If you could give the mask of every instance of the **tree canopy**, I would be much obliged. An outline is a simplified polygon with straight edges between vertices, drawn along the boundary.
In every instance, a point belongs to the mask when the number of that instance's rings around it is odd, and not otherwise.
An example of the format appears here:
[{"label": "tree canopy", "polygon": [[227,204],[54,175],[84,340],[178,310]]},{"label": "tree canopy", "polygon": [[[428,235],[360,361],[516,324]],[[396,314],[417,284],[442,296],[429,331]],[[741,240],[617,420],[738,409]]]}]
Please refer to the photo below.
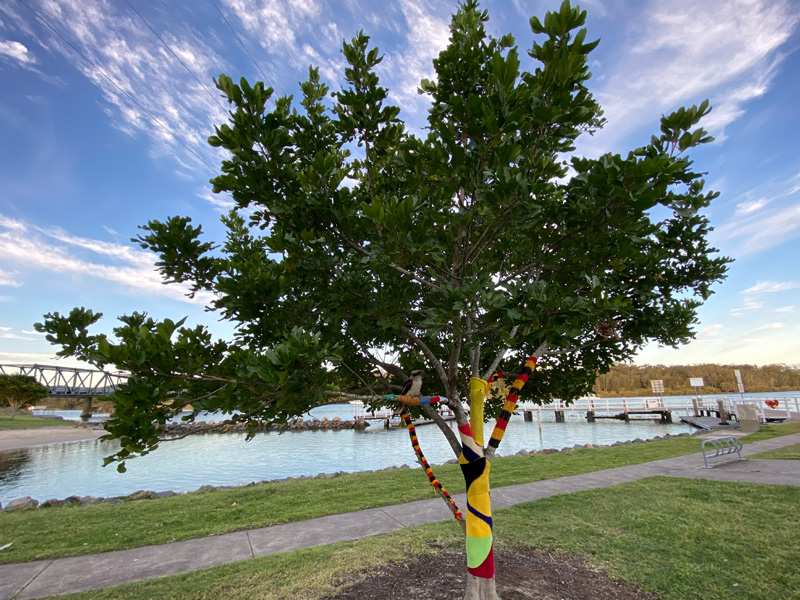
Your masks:
[{"label": "tree canopy", "polygon": [[[236,325],[235,340],[214,340],[206,328],[137,313],[121,317],[114,338],[88,332],[101,315],[80,307],[68,315],[50,314],[37,327],[66,354],[132,374],[126,386],[115,392],[116,416],[105,427],[122,442],[116,461],[157,448],[161,425],[190,403],[194,410],[239,411],[233,418],[255,427],[263,421],[280,423],[348,393],[364,394],[377,403],[414,368],[427,369],[426,391],[454,398],[466,397],[469,376],[488,377],[499,366],[515,373],[530,355],[546,356],[525,386],[526,399],[573,398],[589,392],[597,374],[632,356],[648,340],[674,346],[692,337],[697,308],[724,276],[727,260],[708,244],[709,223],[702,211],[714,199],[686,152],[712,140],[698,123],[710,110],[707,101],[662,117],[659,132],[630,153],[587,158],[573,155],[576,139],[603,126],[602,110],[585,85],[590,76],[587,56],[598,43],[586,41],[585,12],[564,3],[560,10],[530,21],[535,40],[524,59],[511,35],[495,38],[486,33],[487,12],[467,0],[453,17],[449,46],[433,61],[436,77],[419,85],[432,104],[424,134],[408,130],[374,70],[383,58],[362,31],[341,48],[347,63],[344,87],[333,93],[312,67],[297,102],[257,83],[220,76],[216,85],[231,106],[229,122],[218,127],[208,143],[230,153],[212,184],[215,192],[229,192],[237,206],[222,219],[228,234],[218,244],[204,239],[202,227],[181,216],[149,221],[136,241],[159,255],[157,266],[165,280],[215,295],[209,309]],[[499,413],[501,398],[488,402],[486,417]]]},{"label": "tree canopy", "polygon": [[9,405],[12,410],[12,414],[11,418],[13,419],[19,409],[35,402],[48,396],[49,392],[48,388],[38,383],[33,377],[24,375],[0,375],[0,401]]}]

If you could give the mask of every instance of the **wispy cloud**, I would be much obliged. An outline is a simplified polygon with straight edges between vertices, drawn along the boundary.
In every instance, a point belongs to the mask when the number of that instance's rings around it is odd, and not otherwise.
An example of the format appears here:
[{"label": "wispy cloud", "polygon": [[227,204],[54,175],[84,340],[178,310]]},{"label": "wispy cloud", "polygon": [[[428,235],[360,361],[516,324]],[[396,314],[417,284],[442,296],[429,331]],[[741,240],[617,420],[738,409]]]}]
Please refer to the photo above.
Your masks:
[{"label": "wispy cloud", "polygon": [[197,304],[207,304],[213,299],[209,293],[199,293],[193,300],[185,296],[186,290],[183,286],[172,285],[164,286],[160,277],[155,271],[153,254],[120,244],[105,242],[71,235],[58,228],[35,227],[6,217],[0,224],[7,223],[11,226],[0,228],[0,260],[27,270],[35,269],[64,274],[76,274],[84,277],[100,279],[120,285],[124,292],[132,296],[150,295]]},{"label": "wispy cloud", "polygon": [[[205,142],[212,130],[212,124],[225,121],[225,112],[202,86],[212,87],[212,77],[227,65],[212,47],[187,27],[177,26],[174,30],[160,32],[163,43],[136,14],[122,4],[95,0],[54,0],[30,3],[39,15],[56,29],[63,39],[32,17],[6,9],[6,17],[20,33],[26,33],[40,45],[36,49],[31,43],[23,54],[18,46],[6,49],[35,62],[35,52],[59,53],[100,90],[105,103],[105,111],[115,126],[133,136],[143,135],[151,139],[153,155],[158,158],[181,156],[192,172],[207,175],[208,167],[183,148],[183,143],[214,169],[221,155]],[[172,54],[181,58],[191,74]]]},{"label": "wispy cloud", "polygon": [[788,314],[792,314],[796,311],[794,306],[783,306],[785,307],[780,307],[776,309],[775,308],[775,312]]},{"label": "wispy cloud", "polygon": [[710,237],[712,242],[736,257],[743,257],[760,253],[797,238],[800,234],[800,176],[794,175],[788,178],[784,177],[766,181],[755,188],[745,192],[733,200],[736,207],[734,214],[715,228]]},{"label": "wispy cloud", "polygon": [[743,294],[759,294],[780,292],[800,288],[800,282],[794,281],[779,282],[767,281],[757,281],[756,285],[746,289],[741,292]]},{"label": "wispy cloud", "polygon": [[741,115],[747,102],[765,93],[771,83],[784,56],[778,52],[796,30],[800,13],[796,4],[785,0],[733,0],[723,3],[700,3],[693,0],[655,0],[647,4],[637,30],[629,32],[634,40],[627,50],[623,49],[620,60],[610,71],[603,87],[597,94],[608,120],[607,128],[592,140],[585,140],[584,145],[593,152],[605,151],[628,133],[653,120],[654,114],[670,112],[682,104],[695,103],[709,96],[715,109],[706,123],[707,128],[718,137],[723,134],[725,126]]},{"label": "wispy cloud", "polygon": [[0,269],[0,286],[21,287],[22,283],[19,280],[20,273],[18,271],[10,272]]}]

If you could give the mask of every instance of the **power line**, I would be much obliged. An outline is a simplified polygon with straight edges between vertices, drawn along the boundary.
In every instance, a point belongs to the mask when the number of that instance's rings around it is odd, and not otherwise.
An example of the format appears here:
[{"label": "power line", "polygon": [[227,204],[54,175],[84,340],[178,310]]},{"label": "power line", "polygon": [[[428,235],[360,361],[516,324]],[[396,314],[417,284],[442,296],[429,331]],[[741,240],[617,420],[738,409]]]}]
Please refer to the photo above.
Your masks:
[{"label": "power line", "polygon": [[218,11],[225,22],[238,41],[260,73],[269,86],[274,88],[274,87],[266,76],[261,68],[255,60],[241,39],[231,25],[217,4],[215,0],[211,0],[212,3]]},{"label": "power line", "polygon": [[155,30],[149,23],[130,2],[129,0],[125,0],[126,3],[136,14],[167,49],[172,55],[186,70],[216,103],[224,112],[225,109],[219,101],[181,59],[171,48]]},{"label": "power line", "polygon": [[175,134],[154,115],[117,84],[91,60],[51,25],[23,0],[19,0],[30,12],[89,64],[120,92],[124,95],[134,104],[147,115],[176,141],[181,144],[184,148],[213,172],[218,175],[220,174],[215,168],[210,165],[198,154],[179,137]]}]

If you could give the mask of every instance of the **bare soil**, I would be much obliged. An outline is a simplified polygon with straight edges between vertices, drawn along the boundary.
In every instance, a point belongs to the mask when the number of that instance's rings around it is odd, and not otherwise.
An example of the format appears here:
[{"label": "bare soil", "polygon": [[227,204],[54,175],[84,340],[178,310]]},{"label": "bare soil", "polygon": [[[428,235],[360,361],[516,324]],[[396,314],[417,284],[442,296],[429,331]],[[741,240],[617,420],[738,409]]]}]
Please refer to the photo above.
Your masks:
[{"label": "bare soil", "polygon": [[[606,573],[590,566],[580,557],[521,550],[516,552],[496,552],[496,577],[498,593],[502,600],[656,600],[655,596],[645,593],[630,585],[611,579]],[[425,556],[409,563],[396,563],[385,567],[354,584],[350,581],[342,581],[340,592],[323,600],[362,600],[366,598],[386,600],[408,600],[426,598],[436,598],[442,600],[456,600],[462,598],[466,587],[466,567],[463,553],[443,553]]]}]

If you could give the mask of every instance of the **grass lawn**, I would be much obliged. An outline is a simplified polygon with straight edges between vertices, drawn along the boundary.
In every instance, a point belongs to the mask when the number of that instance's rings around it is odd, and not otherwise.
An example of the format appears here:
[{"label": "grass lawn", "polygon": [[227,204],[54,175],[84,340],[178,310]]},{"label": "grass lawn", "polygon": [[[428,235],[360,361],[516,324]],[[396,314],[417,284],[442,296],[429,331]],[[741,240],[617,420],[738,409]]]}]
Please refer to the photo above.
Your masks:
[{"label": "grass lawn", "polygon": [[[589,563],[608,572],[612,577],[637,586],[663,600],[769,600],[795,598],[800,587],[800,546],[795,539],[800,528],[800,488],[792,486],[772,486],[657,477],[606,488],[548,498],[495,512],[495,539],[500,548],[529,548],[584,556]],[[192,600],[223,598],[234,600],[295,598],[313,600],[332,592],[344,580],[358,579],[394,561],[404,561],[416,555],[463,550],[459,528],[449,521],[353,542],[337,544],[240,562],[193,573],[57,598],[65,600],[141,600],[153,598]]]},{"label": "grass lawn", "polygon": [[57,419],[48,419],[32,416],[23,411],[17,414],[13,420],[10,415],[0,414],[0,429],[23,429],[47,427],[58,426],[73,426],[74,422]]},{"label": "grass lawn", "polygon": [[[332,479],[294,480],[206,493],[193,493],[167,498],[119,504],[78,505],[0,512],[0,546],[10,542],[12,546],[0,553],[0,563],[24,562],[38,559],[89,554],[207,536],[434,497],[433,490],[420,469],[400,469],[391,471],[348,474]],[[699,452],[702,443],[696,438],[680,437],[667,440],[614,447],[568,451],[554,454],[495,458],[492,467],[492,486],[496,487],[590,472]],[[463,477],[457,464],[433,467],[437,477],[451,493],[464,492]],[[800,424],[769,425],[758,433],[761,439],[800,432]],[[751,435],[742,440],[747,444]]]}]

